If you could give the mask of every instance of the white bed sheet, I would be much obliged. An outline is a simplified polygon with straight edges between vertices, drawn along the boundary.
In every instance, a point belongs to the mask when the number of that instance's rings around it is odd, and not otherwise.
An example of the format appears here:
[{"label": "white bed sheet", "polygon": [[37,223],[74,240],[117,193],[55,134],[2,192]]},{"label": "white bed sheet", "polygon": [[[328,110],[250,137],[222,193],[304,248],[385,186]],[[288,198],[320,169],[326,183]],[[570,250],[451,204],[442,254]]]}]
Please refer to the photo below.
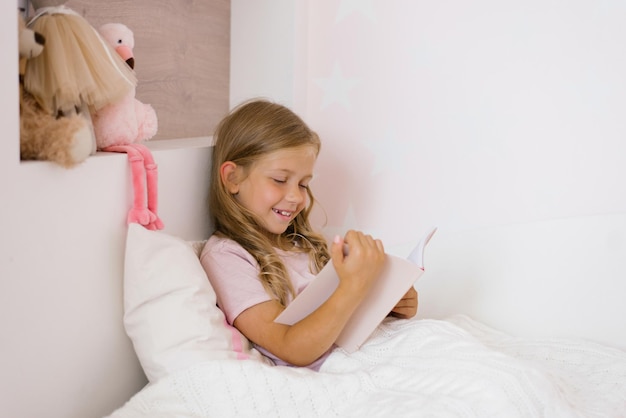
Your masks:
[{"label": "white bed sheet", "polygon": [[568,339],[519,339],[496,331],[465,316],[456,316],[443,320],[386,320],[358,352],[350,354],[338,349],[331,354],[319,373],[304,369],[268,366],[255,361],[207,361],[170,375],[146,387],[113,413],[109,418],[164,417],[330,417],[516,417],[624,417],[626,413],[626,352],[585,341]]}]

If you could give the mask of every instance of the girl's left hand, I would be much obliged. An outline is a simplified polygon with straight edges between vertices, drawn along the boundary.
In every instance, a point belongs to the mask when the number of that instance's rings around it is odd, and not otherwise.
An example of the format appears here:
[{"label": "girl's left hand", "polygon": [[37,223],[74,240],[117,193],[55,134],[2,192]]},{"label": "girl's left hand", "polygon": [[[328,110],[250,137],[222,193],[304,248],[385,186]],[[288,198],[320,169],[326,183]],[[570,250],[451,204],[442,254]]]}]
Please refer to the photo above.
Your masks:
[{"label": "girl's left hand", "polygon": [[414,317],[416,315],[418,306],[418,294],[414,287],[411,287],[407,292],[391,311],[389,315],[399,318],[406,319]]}]

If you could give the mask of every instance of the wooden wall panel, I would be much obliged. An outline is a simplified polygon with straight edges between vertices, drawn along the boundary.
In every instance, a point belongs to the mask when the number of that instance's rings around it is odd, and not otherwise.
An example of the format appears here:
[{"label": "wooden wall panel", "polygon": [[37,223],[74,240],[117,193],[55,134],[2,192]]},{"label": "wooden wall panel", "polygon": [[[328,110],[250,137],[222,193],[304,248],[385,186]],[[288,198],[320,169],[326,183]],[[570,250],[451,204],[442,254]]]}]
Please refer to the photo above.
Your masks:
[{"label": "wooden wall panel", "polygon": [[138,78],[137,99],[150,104],[156,109],[159,121],[159,130],[155,139],[168,139],[211,135],[219,120],[228,112],[230,44],[230,0],[107,0],[70,0],[65,4],[81,14],[96,28],[105,23],[114,22],[126,24],[135,34],[135,69]]}]

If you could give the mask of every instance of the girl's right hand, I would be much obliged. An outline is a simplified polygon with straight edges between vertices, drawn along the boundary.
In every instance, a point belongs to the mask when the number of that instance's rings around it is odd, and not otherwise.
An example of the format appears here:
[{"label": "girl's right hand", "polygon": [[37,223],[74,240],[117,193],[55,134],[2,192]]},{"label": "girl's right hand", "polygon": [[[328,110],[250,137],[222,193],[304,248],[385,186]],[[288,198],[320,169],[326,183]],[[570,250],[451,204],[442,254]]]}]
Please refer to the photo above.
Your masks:
[{"label": "girl's right hand", "polygon": [[[340,279],[340,287],[347,287],[352,294],[359,296],[364,297],[375,281],[379,277],[385,262],[385,254],[382,242],[358,231],[349,230],[343,239],[340,237],[335,237],[331,247],[331,255],[334,266]],[[344,244],[347,244],[348,250],[348,254],[344,255]]]}]

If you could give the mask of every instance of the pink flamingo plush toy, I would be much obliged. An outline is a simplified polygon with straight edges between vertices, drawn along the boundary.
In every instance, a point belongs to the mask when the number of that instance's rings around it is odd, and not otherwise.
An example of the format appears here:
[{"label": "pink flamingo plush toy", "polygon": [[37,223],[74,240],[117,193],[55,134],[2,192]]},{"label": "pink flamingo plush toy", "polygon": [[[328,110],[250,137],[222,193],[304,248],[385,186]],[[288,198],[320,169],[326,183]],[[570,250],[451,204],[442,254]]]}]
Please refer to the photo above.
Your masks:
[{"label": "pink flamingo plush toy", "polygon": [[[134,88],[119,101],[106,106],[94,112],[92,116],[97,146],[100,151],[127,153],[131,168],[131,172],[134,191],[134,202],[127,219],[128,223],[138,223],[152,230],[158,230],[163,228],[163,224],[157,214],[158,193],[157,188],[157,166],[149,149],[140,142],[150,139],[156,134],[158,125],[156,113],[150,105],[141,102],[135,98]],[[134,37],[132,31],[124,25],[119,23],[110,23],[102,26],[99,31],[102,36],[132,69],[134,68]]]}]

